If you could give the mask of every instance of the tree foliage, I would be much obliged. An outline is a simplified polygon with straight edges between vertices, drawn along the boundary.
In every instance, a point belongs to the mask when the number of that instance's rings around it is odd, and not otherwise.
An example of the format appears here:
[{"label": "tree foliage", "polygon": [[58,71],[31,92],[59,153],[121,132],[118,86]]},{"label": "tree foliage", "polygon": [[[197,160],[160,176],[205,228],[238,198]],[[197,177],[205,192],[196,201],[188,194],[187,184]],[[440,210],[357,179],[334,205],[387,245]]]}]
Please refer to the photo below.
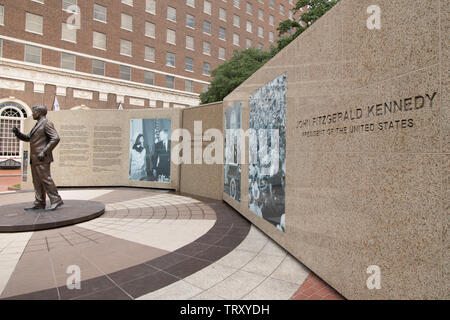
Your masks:
[{"label": "tree foliage", "polygon": [[231,59],[223,63],[219,67],[212,71],[212,76],[213,78],[210,89],[200,95],[201,101],[204,104],[223,100],[223,98],[231,92],[255,72],[266,62],[273,56],[268,52],[252,48],[241,51],[235,51]]},{"label": "tree foliage", "polygon": [[277,29],[279,37],[277,41],[277,48],[273,50],[275,54],[285,47],[302,33],[340,1],[338,0],[298,0],[293,10],[294,17],[303,7],[309,8],[306,12],[301,14],[299,21],[303,22],[301,23],[289,19],[280,22],[279,26]]},{"label": "tree foliage", "polygon": [[290,19],[281,21],[277,30],[279,34],[276,47],[271,47],[269,52],[251,48],[241,51],[236,51],[230,60],[223,63],[219,67],[212,71],[212,80],[210,88],[205,92],[200,95],[201,103],[204,104],[223,100],[232,91],[248,78],[262,66],[271,58],[296,38],[335,5],[340,1],[338,0],[298,0],[293,10],[294,17],[303,7],[308,7],[307,11],[301,14],[299,21],[291,20]]}]

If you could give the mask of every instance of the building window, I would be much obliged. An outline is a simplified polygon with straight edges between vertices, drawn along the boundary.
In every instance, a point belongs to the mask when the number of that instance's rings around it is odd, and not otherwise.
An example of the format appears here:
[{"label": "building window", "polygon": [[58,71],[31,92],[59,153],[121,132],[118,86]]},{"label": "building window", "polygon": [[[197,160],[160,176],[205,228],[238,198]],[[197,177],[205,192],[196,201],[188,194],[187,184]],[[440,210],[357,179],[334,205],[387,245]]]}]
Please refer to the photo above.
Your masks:
[{"label": "building window", "polygon": [[77,6],[77,0],[62,0],[62,10],[73,12],[77,12],[74,10],[70,10],[68,9],[72,6]]},{"label": "building window", "polygon": [[273,9],[275,8],[275,1],[274,0],[270,0],[269,5],[270,8]]},{"label": "building window", "polygon": [[156,0],[146,0],[146,11],[147,13],[156,14]]},{"label": "building window", "polygon": [[26,13],[26,24],[25,31],[33,33],[42,35],[43,33],[43,18],[42,16],[29,13]]},{"label": "building window", "polygon": [[263,27],[260,27],[259,25],[258,30],[258,37],[264,38],[264,31]]},{"label": "building window", "polygon": [[234,15],[233,18],[233,25],[237,27],[240,27],[240,17],[238,15]]},{"label": "building window", "polygon": [[127,66],[120,65],[120,69],[119,73],[120,79],[125,80],[131,81],[131,68]]},{"label": "building window", "polygon": [[3,41],[4,40],[0,39],[0,57],[4,56],[2,55],[3,49]]},{"label": "building window", "polygon": [[191,7],[195,8],[195,0],[186,0],[186,5]]},{"label": "building window", "polygon": [[93,47],[98,49],[105,50],[106,50],[106,34],[101,33],[93,31]]},{"label": "building window", "polygon": [[274,42],[274,34],[271,30],[269,33],[269,40],[270,42]]},{"label": "building window", "polygon": [[209,35],[211,35],[211,23],[207,21],[204,21],[203,28],[203,32]]},{"label": "building window", "polygon": [[122,13],[121,16],[121,28],[129,31],[133,31],[132,22],[132,16]]},{"label": "building window", "polygon": [[2,108],[0,112],[0,156],[5,157],[21,157],[20,150],[21,142],[16,138],[12,132],[12,127],[23,128],[23,121],[27,116],[25,110],[20,106],[14,103],[5,103]]},{"label": "building window", "polygon": [[77,29],[73,28],[72,30],[66,23],[62,23],[61,40],[70,41],[68,42],[76,43],[77,41]]},{"label": "building window", "polygon": [[259,43],[258,44],[258,48],[259,50],[263,50],[263,44]]},{"label": "building window", "polygon": [[97,75],[101,75],[104,76],[105,74],[105,62],[100,60],[92,60],[92,73]]},{"label": "building window", "polygon": [[280,6],[280,14],[284,15],[284,7],[281,3]]},{"label": "building window", "polygon": [[94,4],[94,20],[106,23],[107,21],[107,8],[103,6],[96,4]]},{"label": "building window", "polygon": [[175,86],[174,85],[175,80],[174,76],[172,76],[166,75],[166,87],[172,89],[174,89]]},{"label": "building window", "polygon": [[71,54],[63,53],[61,53],[61,68],[66,69],[72,70],[76,70],[76,56]]},{"label": "building window", "polygon": [[175,67],[175,54],[171,53],[167,52],[169,53],[166,53],[166,66]]},{"label": "building window", "polygon": [[122,3],[126,5],[133,6],[133,0],[121,0]]},{"label": "building window", "polygon": [[194,38],[191,36],[186,36],[186,48],[190,50],[194,50]]},{"label": "building window", "polygon": [[186,27],[195,28],[195,17],[189,14],[186,14]]},{"label": "building window", "polygon": [[292,10],[289,10],[289,19],[291,20],[295,19],[294,18]]},{"label": "building window", "polygon": [[149,46],[145,46],[145,55],[144,59],[148,61],[155,62],[155,50],[154,48]]},{"label": "building window", "polygon": [[239,8],[240,8],[240,0],[234,0],[234,7]]},{"label": "building window", "polygon": [[246,47],[247,49],[252,47],[252,40],[250,39],[246,39]]},{"label": "building window", "polygon": [[150,22],[146,21],[145,26],[145,36],[153,38],[155,38],[155,24],[154,24]]},{"label": "building window", "polygon": [[167,9],[167,19],[171,21],[176,22],[176,9],[172,7],[169,6]]},{"label": "building window", "polygon": [[144,82],[145,84],[154,85],[154,76],[155,78],[154,72],[146,71],[144,71]]},{"label": "building window", "polygon": [[252,7],[253,9],[252,3],[251,5],[248,1],[246,5],[246,10],[249,15],[252,15]]},{"label": "building window", "polygon": [[25,62],[28,62],[37,64],[41,64],[42,52],[42,48],[34,46],[26,45],[25,46]]},{"label": "building window", "polygon": [[127,40],[121,39],[120,42],[120,53],[121,55],[132,56],[132,42]]},{"label": "building window", "polygon": [[203,12],[209,15],[211,15],[211,2],[205,0],[204,3],[204,8]]},{"label": "building window", "polygon": [[193,92],[193,81],[191,80],[185,80],[185,91],[189,92]]},{"label": "building window", "polygon": [[219,54],[218,52],[219,59],[224,60],[226,59],[226,53],[225,48],[221,47],[219,47]]},{"label": "building window", "polygon": [[238,34],[234,33],[233,36],[233,45],[239,46],[240,44],[240,38]]},{"label": "building window", "polygon": [[219,19],[224,20],[222,21],[226,21],[226,10],[222,8],[219,8]]},{"label": "building window", "polygon": [[203,54],[207,55],[211,55],[211,44],[208,42],[204,41],[203,44]]},{"label": "building window", "polygon": [[247,32],[252,33],[252,22],[247,20],[246,28]]},{"label": "building window", "polygon": [[4,6],[0,5],[0,25],[4,25]]},{"label": "building window", "polygon": [[226,29],[222,27],[220,27],[219,30],[219,39],[224,40],[226,40]]},{"label": "building window", "polygon": [[193,72],[194,70],[194,62],[192,58],[186,57],[185,62],[185,70],[188,71]]},{"label": "building window", "polygon": [[210,75],[210,64],[206,62],[203,62],[203,69],[202,67],[203,75],[211,76]]},{"label": "building window", "polygon": [[269,15],[269,24],[273,26],[274,24],[274,16],[273,15]]},{"label": "building window", "polygon": [[166,35],[166,41],[167,43],[175,45],[176,43],[176,34],[174,30],[168,29],[167,28]]},{"label": "building window", "polygon": [[264,18],[264,11],[260,9],[258,9],[258,16],[259,20],[262,20],[263,22]]}]

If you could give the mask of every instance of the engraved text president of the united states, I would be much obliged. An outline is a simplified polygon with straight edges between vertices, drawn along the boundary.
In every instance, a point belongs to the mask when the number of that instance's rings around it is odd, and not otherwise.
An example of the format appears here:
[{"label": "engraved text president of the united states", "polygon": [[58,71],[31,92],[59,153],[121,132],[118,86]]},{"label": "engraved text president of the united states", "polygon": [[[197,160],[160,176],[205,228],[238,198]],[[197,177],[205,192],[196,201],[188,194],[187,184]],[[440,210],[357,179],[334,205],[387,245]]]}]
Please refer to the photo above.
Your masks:
[{"label": "engraved text president of the united states", "polygon": [[32,210],[45,209],[46,201],[46,193],[50,199],[51,205],[49,210],[53,210],[64,204],[51,177],[50,172],[50,163],[53,161],[52,150],[56,147],[60,140],[59,136],[52,123],[46,119],[47,109],[45,106],[33,106],[32,111],[33,119],[38,121],[28,135],[21,133],[17,128],[13,128],[13,132],[17,138],[23,141],[30,142],[30,161],[32,173],[33,183],[35,191],[35,201],[33,207],[25,210]]}]

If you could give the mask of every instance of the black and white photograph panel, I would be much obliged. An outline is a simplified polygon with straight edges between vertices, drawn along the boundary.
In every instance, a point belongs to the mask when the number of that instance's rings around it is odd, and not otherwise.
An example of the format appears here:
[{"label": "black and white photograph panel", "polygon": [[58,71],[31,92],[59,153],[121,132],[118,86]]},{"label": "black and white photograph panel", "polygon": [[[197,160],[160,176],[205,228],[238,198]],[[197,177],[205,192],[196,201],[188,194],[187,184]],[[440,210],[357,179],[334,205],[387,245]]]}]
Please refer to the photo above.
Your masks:
[{"label": "black and white photograph panel", "polygon": [[170,182],[171,146],[170,140],[171,134],[171,119],[130,119],[130,157],[129,180],[140,181]]},{"label": "black and white photograph panel", "polygon": [[286,133],[286,72],[254,92],[250,98],[250,122],[249,127],[251,131],[249,142],[249,209],[281,230],[286,232],[285,219],[285,209]]},{"label": "black and white photograph panel", "polygon": [[241,147],[240,149],[241,143],[242,103],[239,102],[226,109],[225,114],[225,139],[224,162],[224,192],[234,199],[240,202],[241,198]]}]

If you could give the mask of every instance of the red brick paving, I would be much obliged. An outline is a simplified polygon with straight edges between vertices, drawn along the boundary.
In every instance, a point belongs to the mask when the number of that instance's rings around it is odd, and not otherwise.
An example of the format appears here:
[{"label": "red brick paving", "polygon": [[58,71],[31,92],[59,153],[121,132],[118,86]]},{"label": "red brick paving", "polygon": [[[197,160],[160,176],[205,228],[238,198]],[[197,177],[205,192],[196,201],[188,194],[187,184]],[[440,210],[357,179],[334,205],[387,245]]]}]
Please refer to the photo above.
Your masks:
[{"label": "red brick paving", "polygon": [[315,275],[311,273],[297,291],[291,298],[291,300],[344,300],[346,299]]},{"label": "red brick paving", "polygon": [[[4,191],[8,190],[8,187],[12,188],[14,184],[20,184],[21,182],[21,174],[22,174],[21,170],[0,170],[0,191]],[[18,176],[13,176],[16,175]]]}]

